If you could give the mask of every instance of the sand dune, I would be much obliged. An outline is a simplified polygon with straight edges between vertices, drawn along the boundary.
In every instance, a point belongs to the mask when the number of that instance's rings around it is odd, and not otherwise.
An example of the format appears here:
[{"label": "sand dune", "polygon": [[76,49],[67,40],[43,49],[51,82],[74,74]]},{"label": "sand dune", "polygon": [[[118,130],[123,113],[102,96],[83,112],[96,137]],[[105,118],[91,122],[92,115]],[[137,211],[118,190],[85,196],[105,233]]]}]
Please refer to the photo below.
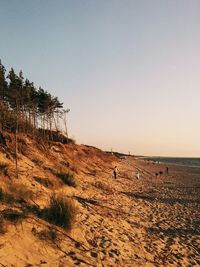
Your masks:
[{"label": "sand dune", "polygon": [[[41,207],[45,205],[51,192],[63,192],[75,201],[78,212],[77,218],[72,230],[68,232],[57,226],[52,225],[38,217],[32,212],[19,221],[5,220],[6,231],[0,235],[0,266],[27,266],[70,266],[131,266],[200,266],[200,169],[174,166],[169,166],[169,174],[165,174],[165,165],[161,164],[158,165],[140,160],[130,156],[122,160],[91,147],[74,145],[55,145],[56,149],[49,150],[47,154],[43,153],[32,144],[27,147],[27,153],[20,155],[20,176],[17,182],[12,176],[14,165],[13,159],[8,157],[2,149],[0,156],[0,161],[9,165],[7,169],[7,177],[1,170],[1,187],[5,188],[8,181],[25,184],[33,193],[32,201]],[[67,168],[72,168],[76,178],[77,187],[73,188],[60,183],[52,171],[63,166],[65,162],[69,163]],[[10,210],[20,211],[26,203],[16,203],[8,204],[1,202],[1,216]],[[117,179],[112,178],[112,169],[116,164],[119,169],[119,175]],[[136,174],[139,170],[141,174],[140,180],[136,179]],[[49,180],[46,184],[34,177],[39,177],[44,180]],[[162,175],[156,177],[155,172],[163,171]]]}]

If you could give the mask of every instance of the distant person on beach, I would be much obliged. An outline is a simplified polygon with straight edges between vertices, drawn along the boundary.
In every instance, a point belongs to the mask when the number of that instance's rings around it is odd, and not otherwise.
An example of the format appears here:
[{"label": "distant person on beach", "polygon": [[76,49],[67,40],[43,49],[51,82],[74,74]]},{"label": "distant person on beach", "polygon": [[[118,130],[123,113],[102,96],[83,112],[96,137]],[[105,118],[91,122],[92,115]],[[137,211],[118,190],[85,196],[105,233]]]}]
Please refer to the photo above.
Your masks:
[{"label": "distant person on beach", "polygon": [[169,172],[169,170],[167,166],[166,168],[166,174],[170,173]]},{"label": "distant person on beach", "polygon": [[113,170],[113,176],[116,180],[117,179],[118,173],[118,169],[116,165]]},{"label": "distant person on beach", "polygon": [[136,174],[136,177],[139,181],[140,177],[140,173],[139,170]]}]

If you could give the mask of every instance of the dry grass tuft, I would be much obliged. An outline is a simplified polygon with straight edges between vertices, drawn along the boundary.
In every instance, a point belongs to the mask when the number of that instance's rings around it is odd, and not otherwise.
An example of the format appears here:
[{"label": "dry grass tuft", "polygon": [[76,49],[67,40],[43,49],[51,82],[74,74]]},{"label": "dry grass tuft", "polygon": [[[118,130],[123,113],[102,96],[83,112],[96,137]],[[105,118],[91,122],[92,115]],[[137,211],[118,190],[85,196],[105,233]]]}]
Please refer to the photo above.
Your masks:
[{"label": "dry grass tuft", "polygon": [[44,219],[45,219],[49,222],[62,227],[67,230],[71,230],[75,222],[77,211],[76,207],[73,201],[69,199],[66,198],[62,195],[59,196],[54,194],[51,198],[49,202],[49,206],[43,210],[42,214]]},{"label": "dry grass tuft", "polygon": [[12,222],[17,223],[19,221],[20,221],[25,218],[26,214],[26,213],[21,211],[9,209],[8,209],[4,211],[3,214],[2,213],[4,219]]},{"label": "dry grass tuft", "polygon": [[56,174],[58,178],[59,177],[62,181],[63,183],[69,186],[76,187],[76,183],[74,177],[75,176],[71,173],[60,172]]},{"label": "dry grass tuft", "polygon": [[32,198],[33,196],[33,192],[24,185],[22,184],[17,183],[13,183],[8,186],[9,195],[11,195],[14,201],[19,201],[23,200],[26,201]]},{"label": "dry grass tuft", "polygon": [[41,184],[42,185],[48,188],[49,188],[53,187],[53,183],[47,178],[37,177],[39,176],[33,176],[34,180]]},{"label": "dry grass tuft", "polygon": [[9,203],[13,202],[14,199],[13,196],[6,192],[1,187],[0,190],[0,201],[4,202]]},{"label": "dry grass tuft", "polygon": [[40,240],[47,240],[53,242],[57,241],[57,232],[52,228],[51,228],[47,230],[43,230],[41,231],[37,234]]}]

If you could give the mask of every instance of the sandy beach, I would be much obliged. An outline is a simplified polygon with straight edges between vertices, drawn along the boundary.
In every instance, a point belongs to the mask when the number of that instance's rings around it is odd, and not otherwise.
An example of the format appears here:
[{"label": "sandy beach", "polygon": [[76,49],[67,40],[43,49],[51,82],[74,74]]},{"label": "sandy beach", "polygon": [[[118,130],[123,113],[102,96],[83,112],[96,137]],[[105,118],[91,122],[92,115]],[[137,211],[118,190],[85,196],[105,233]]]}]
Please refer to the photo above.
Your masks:
[{"label": "sandy beach", "polygon": [[[137,266],[200,266],[200,169],[168,165],[169,173],[166,173],[166,165],[151,163],[131,156],[121,159],[91,147],[74,145],[58,145],[49,151],[47,156],[30,147],[26,156],[21,156],[20,166],[22,171],[32,165],[26,173],[21,172],[19,182],[24,184],[33,191],[34,201],[40,207],[44,206],[51,192],[63,193],[75,201],[78,212],[76,221],[71,232],[67,232],[61,228],[50,224],[38,218],[33,214],[28,214],[24,219],[14,223],[7,220],[7,229],[5,233],[0,235],[0,266],[14,267],[43,266],[59,267],[82,266],[130,267]],[[57,165],[69,161],[76,174],[77,187],[61,186],[50,171]],[[24,204],[15,203],[10,205],[1,202],[1,215],[10,209],[21,210]],[[50,180],[53,187],[46,187],[33,179],[37,176]],[[119,170],[118,179],[113,179],[112,170],[116,164]],[[1,161],[13,164],[2,151]],[[9,179],[1,173],[1,187]],[[135,178],[138,171],[140,172],[140,179]],[[164,172],[160,175],[156,176],[158,172]],[[8,169],[12,173],[12,168]]]},{"label": "sandy beach", "polygon": [[200,0],[84,0],[56,0],[0,0],[0,24],[1,28],[0,55],[0,267],[200,267],[200,125],[199,121],[200,107]]}]

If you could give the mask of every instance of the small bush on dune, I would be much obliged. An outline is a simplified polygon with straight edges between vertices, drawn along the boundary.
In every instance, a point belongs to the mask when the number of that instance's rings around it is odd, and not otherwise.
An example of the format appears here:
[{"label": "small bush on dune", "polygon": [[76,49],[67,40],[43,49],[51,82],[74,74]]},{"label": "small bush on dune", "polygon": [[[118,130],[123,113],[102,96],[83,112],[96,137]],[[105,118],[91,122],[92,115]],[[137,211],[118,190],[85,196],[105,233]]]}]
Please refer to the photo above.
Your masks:
[{"label": "small bush on dune", "polygon": [[57,175],[63,182],[65,184],[69,186],[71,186],[76,187],[76,183],[74,177],[74,175],[70,173],[60,172],[61,173],[57,173]]},{"label": "small bush on dune", "polygon": [[49,206],[45,209],[43,211],[43,218],[50,222],[51,223],[55,224],[55,225],[63,227],[63,228],[68,230],[72,229],[72,227],[75,221],[76,215],[76,209],[75,205],[73,201],[69,199],[67,199],[63,196],[53,195],[51,199],[50,198]]}]

